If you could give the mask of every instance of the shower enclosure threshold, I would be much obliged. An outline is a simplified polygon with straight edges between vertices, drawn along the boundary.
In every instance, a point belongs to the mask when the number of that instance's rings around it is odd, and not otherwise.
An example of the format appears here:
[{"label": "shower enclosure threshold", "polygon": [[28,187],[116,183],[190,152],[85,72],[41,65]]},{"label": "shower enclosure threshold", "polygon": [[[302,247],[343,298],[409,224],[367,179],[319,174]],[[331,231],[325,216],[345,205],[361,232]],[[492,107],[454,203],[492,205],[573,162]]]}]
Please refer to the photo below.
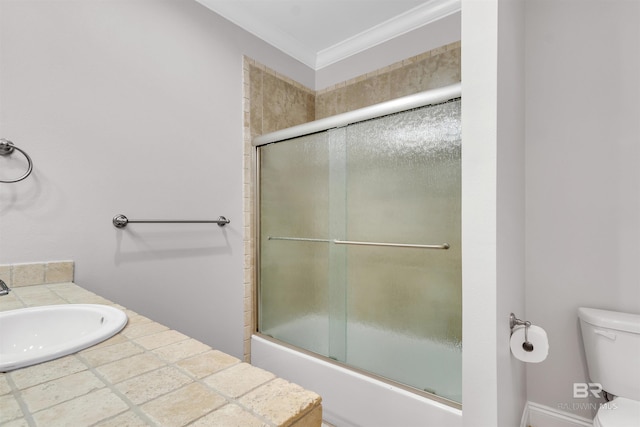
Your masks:
[{"label": "shower enclosure threshold", "polygon": [[[427,423],[444,427],[458,427],[462,425],[462,413],[460,405],[445,399],[441,402],[433,398],[378,379],[280,343],[267,337],[253,334],[251,344],[251,364],[270,371],[281,377],[321,394],[323,401],[323,417],[326,421],[343,427],[405,425],[423,425]],[[375,402],[384,402],[383,406]]]}]

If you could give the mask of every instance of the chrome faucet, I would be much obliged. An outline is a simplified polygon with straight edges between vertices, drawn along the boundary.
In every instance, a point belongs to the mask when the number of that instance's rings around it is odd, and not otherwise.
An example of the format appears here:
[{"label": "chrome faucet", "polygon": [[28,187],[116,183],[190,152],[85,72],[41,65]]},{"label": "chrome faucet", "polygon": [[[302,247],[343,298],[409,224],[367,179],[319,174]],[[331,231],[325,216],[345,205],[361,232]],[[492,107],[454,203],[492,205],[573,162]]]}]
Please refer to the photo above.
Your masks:
[{"label": "chrome faucet", "polygon": [[0,279],[0,296],[8,295],[10,291],[10,289],[3,280]]}]

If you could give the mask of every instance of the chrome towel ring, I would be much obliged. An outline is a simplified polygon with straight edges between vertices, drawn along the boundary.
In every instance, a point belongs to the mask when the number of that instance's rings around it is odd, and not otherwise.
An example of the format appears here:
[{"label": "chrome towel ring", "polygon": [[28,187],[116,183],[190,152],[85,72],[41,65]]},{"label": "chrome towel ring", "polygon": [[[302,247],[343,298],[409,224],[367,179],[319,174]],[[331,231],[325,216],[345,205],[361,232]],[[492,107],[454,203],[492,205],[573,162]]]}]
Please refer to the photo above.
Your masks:
[{"label": "chrome towel ring", "polygon": [[13,183],[18,182],[28,177],[31,173],[33,169],[33,163],[29,155],[23,150],[14,145],[13,142],[3,138],[4,139],[0,139],[0,155],[3,156],[11,155],[14,150],[18,150],[26,159],[28,163],[28,167],[26,172],[23,175],[16,179],[10,180],[6,180],[0,179],[0,183]]}]

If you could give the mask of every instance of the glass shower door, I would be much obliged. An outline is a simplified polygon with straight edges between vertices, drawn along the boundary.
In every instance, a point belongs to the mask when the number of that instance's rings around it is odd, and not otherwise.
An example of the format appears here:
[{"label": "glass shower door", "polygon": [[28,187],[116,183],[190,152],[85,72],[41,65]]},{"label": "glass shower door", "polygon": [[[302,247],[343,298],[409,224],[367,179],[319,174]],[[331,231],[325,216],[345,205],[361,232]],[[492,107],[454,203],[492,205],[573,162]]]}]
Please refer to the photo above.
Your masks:
[{"label": "glass shower door", "polygon": [[[394,246],[347,245],[347,306],[347,345],[346,362],[350,365],[443,397],[461,402],[461,172],[460,101],[413,110],[352,125],[347,129],[346,222],[346,240],[379,243],[431,245],[436,248],[422,248]],[[437,249],[446,243],[449,249]]]},{"label": "glass shower door", "polygon": [[260,242],[259,331],[285,342],[390,380],[455,401],[461,402],[461,347],[460,138],[460,100],[425,107],[260,147]]},{"label": "glass shower door", "polygon": [[305,136],[263,147],[259,150],[260,170],[259,201],[260,205],[260,245],[258,313],[259,332],[322,355],[328,355],[329,323],[328,285],[330,272],[329,263],[329,244],[315,239],[325,239],[329,234],[329,157],[328,134],[324,132]]}]

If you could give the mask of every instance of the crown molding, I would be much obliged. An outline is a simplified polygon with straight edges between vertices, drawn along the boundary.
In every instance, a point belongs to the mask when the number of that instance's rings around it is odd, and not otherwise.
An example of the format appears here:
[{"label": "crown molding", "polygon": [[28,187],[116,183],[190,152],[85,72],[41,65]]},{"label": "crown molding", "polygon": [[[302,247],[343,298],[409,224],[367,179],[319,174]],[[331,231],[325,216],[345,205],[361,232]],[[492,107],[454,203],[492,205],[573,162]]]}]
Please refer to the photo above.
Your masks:
[{"label": "crown molding", "polygon": [[266,23],[257,17],[247,13],[242,13],[231,1],[209,0],[196,0],[196,1],[252,34],[301,62],[316,71],[320,69],[423,26],[461,10],[461,0],[430,0],[421,5],[332,46],[317,52],[301,43],[290,35]]},{"label": "crown molding", "polygon": [[267,24],[256,16],[247,13],[243,13],[232,1],[208,0],[195,0],[199,3],[240,27],[250,33],[294,58],[315,70],[316,52],[314,52],[294,38],[279,29]]},{"label": "crown molding", "polygon": [[457,12],[461,11],[461,0],[431,0],[406,12],[321,51],[317,52],[313,69],[318,70],[387,41]]}]

